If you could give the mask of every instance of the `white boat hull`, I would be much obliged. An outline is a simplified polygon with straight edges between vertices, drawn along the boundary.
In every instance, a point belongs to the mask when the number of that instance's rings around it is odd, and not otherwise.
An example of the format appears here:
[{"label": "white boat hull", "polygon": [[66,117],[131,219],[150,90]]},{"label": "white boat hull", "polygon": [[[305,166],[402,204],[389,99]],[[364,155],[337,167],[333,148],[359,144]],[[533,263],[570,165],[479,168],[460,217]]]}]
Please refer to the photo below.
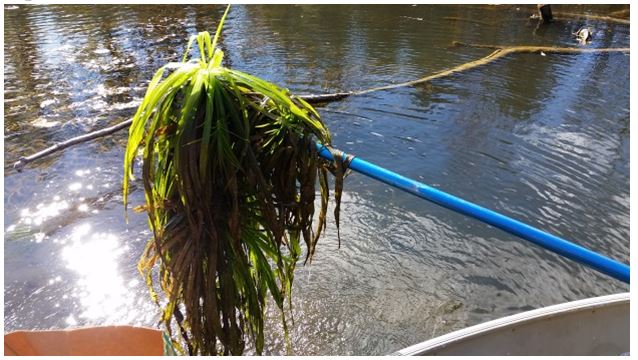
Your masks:
[{"label": "white boat hull", "polygon": [[628,353],[630,344],[630,310],[629,293],[624,293],[575,301],[534,310],[498,319],[453,332],[398,351],[394,355],[522,355],[619,355]]}]

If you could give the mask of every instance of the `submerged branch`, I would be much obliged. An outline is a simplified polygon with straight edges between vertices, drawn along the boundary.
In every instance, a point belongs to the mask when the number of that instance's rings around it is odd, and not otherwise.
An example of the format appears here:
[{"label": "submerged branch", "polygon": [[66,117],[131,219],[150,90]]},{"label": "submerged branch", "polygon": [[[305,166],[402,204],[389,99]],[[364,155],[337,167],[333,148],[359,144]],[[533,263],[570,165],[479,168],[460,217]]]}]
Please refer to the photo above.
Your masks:
[{"label": "submerged branch", "polygon": [[490,63],[500,58],[513,53],[533,53],[538,52],[566,54],[589,53],[628,52],[630,48],[575,48],[561,47],[539,46],[504,46],[476,44],[469,44],[455,41],[453,44],[459,46],[475,47],[480,48],[494,49],[495,51],[482,58],[462,64],[452,68],[440,71],[422,78],[406,82],[367,89],[352,92],[352,95],[361,95],[377,91],[410,86],[427,82],[459,72],[464,71]]},{"label": "submerged branch", "polygon": [[630,8],[627,8],[619,10],[615,11],[613,11],[609,14],[613,17],[618,18],[628,17],[630,14]]},{"label": "submerged branch", "polygon": [[624,19],[615,17],[598,15],[583,14],[564,12],[554,12],[554,16],[558,18],[582,18],[592,20],[598,20],[617,23],[621,24],[625,24],[629,25],[630,23],[629,19]]},{"label": "submerged branch", "polygon": [[341,92],[325,94],[318,94],[300,95],[299,97],[311,104],[316,104],[329,102],[336,101],[343,99],[349,96],[354,94],[354,92],[351,91],[347,92]]},{"label": "submerged branch", "polygon": [[105,128],[89,133],[81,135],[53,145],[45,149],[26,157],[22,157],[12,166],[19,172],[28,164],[34,161],[60,151],[69,147],[95,139],[109,135],[126,128],[132,123],[132,118],[110,127]]},{"label": "submerged branch", "polygon": [[463,22],[476,24],[488,26],[495,26],[496,24],[492,22],[490,22],[479,20],[469,18],[455,17],[443,17],[442,19],[455,22]]},{"label": "submerged branch", "polygon": [[[493,52],[482,58],[459,65],[415,80],[361,90],[323,94],[302,95],[298,96],[309,103],[316,104],[337,101],[351,96],[362,95],[378,91],[411,86],[423,83],[488,64],[507,55],[515,53],[536,53],[540,52],[562,54],[595,53],[604,53],[617,52],[630,53],[630,48],[581,48],[538,46],[507,46],[483,44],[472,44],[454,41],[452,45],[478,48],[493,49]],[[29,163],[75,145],[112,134],[129,126],[133,120],[129,119],[116,125],[66,140],[29,156],[20,158],[13,166],[15,170],[20,171]]]},{"label": "submerged branch", "polygon": [[[32,162],[60,151],[72,146],[110,135],[121,130],[129,127],[132,122],[132,118],[110,127],[105,128],[89,133],[78,136],[55,144],[47,148],[26,157],[21,157],[18,161],[14,163],[13,168],[19,172],[28,164]],[[345,92],[343,93],[309,95],[298,96],[309,103],[317,103],[337,101],[346,97],[352,94],[352,92]]]},{"label": "submerged branch", "polygon": [[631,48],[584,48],[562,47],[540,46],[507,46],[483,44],[473,44],[454,41],[452,45],[461,46],[479,48],[493,49],[500,50],[508,54],[511,53],[533,53],[542,51],[546,53],[572,54],[583,53],[598,53],[621,52],[629,53]]}]

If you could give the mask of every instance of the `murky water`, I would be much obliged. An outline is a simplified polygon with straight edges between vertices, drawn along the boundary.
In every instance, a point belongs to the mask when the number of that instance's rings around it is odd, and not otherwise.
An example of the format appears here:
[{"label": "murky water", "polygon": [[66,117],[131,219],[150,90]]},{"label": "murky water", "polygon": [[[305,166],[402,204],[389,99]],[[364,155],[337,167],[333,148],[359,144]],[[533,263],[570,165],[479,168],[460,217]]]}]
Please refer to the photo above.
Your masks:
[{"label": "murky water", "polygon": [[[148,80],[160,65],[180,58],[189,35],[201,30],[213,30],[224,9],[218,6],[5,6],[4,81],[5,183],[4,204],[5,331],[103,324],[156,325],[159,316],[135,267],[149,233],[144,215],[132,213],[126,225],[120,195],[125,132],[60,152],[17,173],[10,168],[14,160],[68,138],[128,119],[138,105]],[[629,262],[629,54],[515,54],[475,69],[437,80],[430,84],[378,92],[321,106],[319,111],[333,133],[335,146],[405,175],[516,218],[624,262]],[[354,173],[347,180],[342,209],[342,246],[339,250],[333,224],[321,240],[312,266],[300,267],[295,280],[293,341],[295,354],[381,355],[450,331],[525,310],[576,299],[627,291],[627,286],[514,237]],[[487,55],[492,50],[452,47],[452,42],[578,46],[571,33],[586,25],[596,30],[589,47],[629,47],[629,25],[570,18],[545,27],[527,19],[534,6],[235,6],[228,16],[222,42],[230,65],[306,94],[358,89],[410,80]],[[269,322],[267,354],[281,354],[285,349],[275,313]],[[570,6],[556,10],[605,14],[619,8],[610,6]],[[144,201],[141,189],[133,191],[132,203]]]}]

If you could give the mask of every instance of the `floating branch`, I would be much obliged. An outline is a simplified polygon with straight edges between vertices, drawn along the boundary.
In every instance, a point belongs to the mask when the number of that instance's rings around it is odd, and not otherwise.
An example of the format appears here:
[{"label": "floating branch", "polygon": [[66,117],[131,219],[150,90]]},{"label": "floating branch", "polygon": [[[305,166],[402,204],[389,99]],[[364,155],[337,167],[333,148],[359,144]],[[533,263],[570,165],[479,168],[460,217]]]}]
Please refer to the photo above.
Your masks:
[{"label": "floating branch", "polygon": [[586,53],[629,52],[629,48],[573,48],[561,47],[539,46],[507,46],[474,44],[469,44],[455,41],[452,45],[480,48],[495,49],[495,51],[482,58],[453,67],[422,78],[406,82],[356,91],[352,92],[352,95],[360,95],[382,90],[404,87],[432,81],[432,80],[451,75],[455,73],[472,69],[476,67],[490,63],[500,58],[513,53],[533,53],[542,51],[546,53],[571,54]]},{"label": "floating branch", "polygon": [[630,14],[630,9],[628,8],[624,8],[626,9],[623,9],[611,12],[610,15],[611,15],[616,18],[621,17],[628,17]]},{"label": "floating branch", "polygon": [[631,48],[584,48],[562,47],[540,46],[506,46],[500,45],[478,44],[465,43],[456,41],[454,41],[452,45],[461,46],[479,48],[494,49],[499,50],[507,54],[514,53],[534,53],[542,51],[546,53],[568,54],[589,53],[603,53],[618,52],[629,53]]},{"label": "floating branch", "polygon": [[[538,46],[511,46],[480,44],[472,44],[454,41],[452,45],[478,48],[493,49],[493,52],[482,58],[414,80],[405,82],[361,90],[323,94],[300,95],[300,98],[311,104],[324,103],[338,101],[351,96],[363,95],[373,92],[416,85],[423,83],[488,64],[507,55],[515,53],[535,53],[540,52],[562,54],[595,53],[606,53],[615,52],[630,53],[630,48],[581,48]],[[116,125],[76,137],[54,145],[41,151],[26,157],[22,157],[14,165],[14,169],[21,171],[25,165],[74,145],[112,134],[129,126],[132,120],[128,120]]]},{"label": "floating branch", "polygon": [[331,102],[341,100],[355,93],[351,91],[349,92],[342,92],[326,94],[318,94],[304,95],[298,96],[303,99],[310,104],[314,104]]},{"label": "floating branch", "polygon": [[[26,157],[21,157],[18,161],[14,163],[13,168],[19,172],[28,164],[39,159],[60,151],[72,146],[102,137],[110,135],[121,130],[129,127],[132,122],[132,118],[110,127],[105,128],[89,133],[78,136],[55,144],[45,149]],[[352,94],[350,91],[345,93],[306,95],[298,96],[302,99],[311,104],[337,101],[346,97]]]},{"label": "floating branch", "polygon": [[13,166],[15,170],[20,171],[28,164],[34,161],[60,151],[69,147],[95,139],[109,135],[126,128],[132,123],[132,119],[122,122],[110,127],[105,128],[89,133],[81,135],[53,145],[43,150],[26,157],[21,157]]},{"label": "floating branch", "polygon": [[599,20],[603,21],[612,22],[629,25],[630,23],[629,19],[624,19],[620,18],[607,16],[597,15],[582,14],[566,12],[555,12],[553,16],[560,18],[583,18],[591,20]]},{"label": "floating branch", "polygon": [[474,19],[457,17],[443,17],[444,20],[452,21],[457,22],[464,22],[482,25],[489,26],[495,26],[496,24],[491,22],[483,21]]}]

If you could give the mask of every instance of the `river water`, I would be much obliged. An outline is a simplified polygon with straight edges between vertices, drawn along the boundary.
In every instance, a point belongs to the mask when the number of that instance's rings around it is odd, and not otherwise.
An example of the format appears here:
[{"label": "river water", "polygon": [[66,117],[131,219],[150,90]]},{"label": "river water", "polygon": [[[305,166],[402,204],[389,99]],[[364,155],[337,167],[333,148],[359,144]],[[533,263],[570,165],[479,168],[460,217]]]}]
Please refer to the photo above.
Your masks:
[{"label": "river water", "polygon": [[[155,326],[159,315],[135,266],[149,234],[144,214],[131,213],[126,224],[120,195],[125,132],[69,149],[15,172],[10,165],[20,157],[74,136],[125,120],[133,114],[154,71],[166,62],[180,59],[189,35],[204,30],[214,31],[223,6],[80,5],[31,6],[4,5],[4,163],[4,331],[112,324]],[[421,85],[376,92],[317,107],[332,133],[336,147],[420,181],[515,218],[628,264],[629,260],[629,53],[563,55],[534,53],[509,55],[496,62]],[[295,355],[382,355],[447,332],[525,310],[588,297],[628,291],[628,286],[486,225],[451,212],[354,173],[346,179],[341,215],[341,249],[331,219],[311,266],[298,267],[293,297],[295,323],[290,325]],[[629,25],[568,17],[545,27],[528,18],[535,6],[410,6],[280,6],[234,5],[226,22],[222,42],[228,65],[270,80],[300,94],[353,90],[406,81],[483,57],[492,50],[451,46],[452,41],[506,45],[579,46],[571,33],[586,25],[595,30],[589,47],[629,47]],[[281,355],[285,351],[277,314],[271,310],[265,353]],[[609,14],[619,6],[555,6],[554,11]],[[139,187],[132,194],[133,205],[144,201]]]}]

